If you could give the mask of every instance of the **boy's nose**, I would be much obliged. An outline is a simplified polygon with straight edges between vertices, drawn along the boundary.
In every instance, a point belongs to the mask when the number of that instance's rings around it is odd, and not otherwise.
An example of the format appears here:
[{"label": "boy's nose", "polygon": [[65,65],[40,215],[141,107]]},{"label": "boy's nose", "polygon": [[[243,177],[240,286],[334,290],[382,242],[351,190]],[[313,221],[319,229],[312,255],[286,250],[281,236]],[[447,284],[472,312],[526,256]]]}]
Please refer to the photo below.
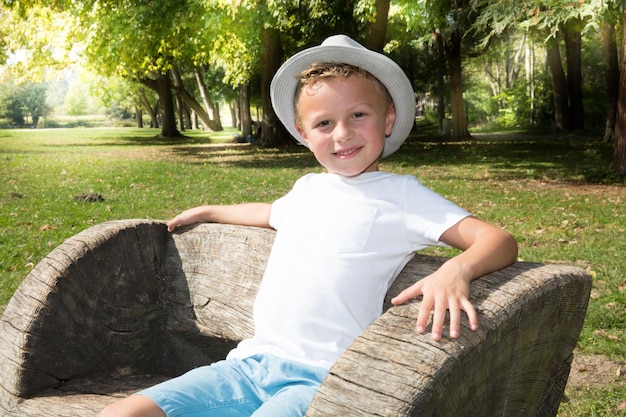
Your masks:
[{"label": "boy's nose", "polygon": [[338,122],[334,130],[333,135],[333,140],[336,142],[343,142],[352,139],[353,135],[353,132],[351,128],[348,123],[344,122]]}]

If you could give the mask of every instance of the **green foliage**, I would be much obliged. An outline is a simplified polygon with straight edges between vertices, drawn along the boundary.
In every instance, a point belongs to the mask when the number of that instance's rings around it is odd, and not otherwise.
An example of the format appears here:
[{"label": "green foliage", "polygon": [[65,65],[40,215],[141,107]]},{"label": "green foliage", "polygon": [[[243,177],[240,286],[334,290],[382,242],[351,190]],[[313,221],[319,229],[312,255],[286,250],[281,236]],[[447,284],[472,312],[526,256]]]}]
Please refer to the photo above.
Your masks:
[{"label": "green foliage", "polygon": [[48,69],[64,67],[70,63],[70,57],[71,45],[67,43],[67,32],[70,26],[68,15],[41,5],[37,2],[29,2],[25,4],[20,2],[15,9],[0,7],[0,57],[4,57],[11,63],[13,75],[17,76],[19,84],[26,81],[39,82],[44,80]]},{"label": "green foliage", "polygon": [[37,127],[40,118],[45,116],[49,113],[50,109],[46,102],[47,83],[40,83],[26,82],[19,85],[15,85],[10,83],[4,84],[0,92],[0,117],[8,119],[12,126],[24,127],[27,123],[27,118],[29,118],[29,124],[33,127]]},{"label": "green foliage", "polygon": [[33,127],[37,127],[40,118],[46,116],[50,110],[46,103],[46,94],[48,85],[45,83],[37,83],[29,82],[22,85],[20,89],[21,91],[21,96],[23,105],[26,112],[30,116]]},{"label": "green foliage", "polygon": [[[129,114],[138,103],[136,89],[116,80],[119,76],[133,83],[142,78],[153,79],[157,73],[164,73],[175,66],[180,69],[186,89],[200,99],[193,75],[194,68],[201,68],[213,101],[233,99],[236,86],[250,83],[255,103],[260,102],[261,41],[260,32],[261,27],[279,29],[285,56],[290,55],[304,47],[316,44],[329,34],[343,32],[362,39],[367,23],[371,22],[375,12],[375,0],[330,1],[248,0],[234,2],[223,0],[186,0],[146,2],[128,2],[83,0],[54,2],[55,9],[44,7],[48,2],[32,1],[11,3],[12,9],[0,9],[4,19],[0,25],[0,40],[11,50],[23,49],[25,61],[16,60],[13,70],[17,75],[36,74],[40,80],[49,80],[50,73],[41,69],[67,62],[70,45],[82,61],[99,74],[98,93],[111,115],[122,116]],[[450,1],[444,0],[393,0],[391,4],[385,51],[403,67],[412,80],[421,102],[428,102],[427,110],[433,109],[436,102],[438,74],[437,51],[433,42],[433,33],[448,34],[462,30],[465,55],[475,52],[484,52],[483,58],[472,57],[464,60],[465,101],[470,130],[487,127],[549,127],[553,124],[551,88],[544,67],[544,40],[562,24],[573,19],[580,19],[584,33],[583,54],[585,122],[588,127],[598,127],[604,124],[604,79],[597,27],[601,18],[617,20],[619,5],[600,0],[547,2],[535,0],[489,2],[481,0]],[[78,91],[70,91],[67,106],[71,114],[79,115],[96,108],[92,103],[85,103]],[[532,77],[524,67],[524,45],[534,52]],[[4,108],[20,108],[14,103],[4,102]],[[16,26],[25,27],[24,31],[8,31]],[[529,93],[531,82],[534,91],[532,99]],[[81,95],[94,95],[92,90]],[[446,101],[451,94],[445,91]],[[41,70],[32,71],[34,65]]]},{"label": "green foliage", "polygon": [[87,89],[85,85],[81,85],[74,82],[70,87],[65,97],[65,110],[66,114],[73,116],[81,116],[87,114]]},{"label": "green foliage", "polygon": [[[498,111],[497,115],[488,125],[495,128],[514,129],[530,129],[543,128],[551,126],[553,118],[553,104],[549,80],[546,75],[534,80],[534,96],[531,101],[529,94],[529,85],[527,80],[520,78],[516,80],[511,88],[505,90],[497,96],[491,97],[492,103],[497,102],[503,105]],[[486,109],[485,115],[492,114]]]},{"label": "green foliage", "polygon": [[583,31],[590,30],[597,30],[598,20],[608,9],[615,7],[618,2],[599,0],[580,1],[562,0],[551,1],[539,0],[504,1],[477,0],[473,2],[483,10],[475,21],[474,27],[488,34],[483,40],[483,45],[488,45],[491,40],[498,37],[512,28],[533,31],[544,39],[555,37],[560,29],[569,22],[575,20],[579,21]]}]

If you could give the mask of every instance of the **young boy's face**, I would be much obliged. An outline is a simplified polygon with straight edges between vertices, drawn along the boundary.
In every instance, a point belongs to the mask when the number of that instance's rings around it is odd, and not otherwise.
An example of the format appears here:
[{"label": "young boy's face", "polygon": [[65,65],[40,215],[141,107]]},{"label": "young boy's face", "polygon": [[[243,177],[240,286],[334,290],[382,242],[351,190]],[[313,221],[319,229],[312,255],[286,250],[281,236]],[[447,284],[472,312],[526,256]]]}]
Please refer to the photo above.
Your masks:
[{"label": "young boy's face", "polygon": [[364,77],[350,76],[346,78],[334,77],[321,79],[313,85],[305,88],[301,93],[296,104],[300,122],[296,128],[311,150],[320,164],[326,168],[328,172],[348,176],[354,176],[359,174],[378,170],[378,160],[384,148],[385,136],[390,134],[395,120],[395,108],[384,100],[380,91],[374,86],[373,82]]}]

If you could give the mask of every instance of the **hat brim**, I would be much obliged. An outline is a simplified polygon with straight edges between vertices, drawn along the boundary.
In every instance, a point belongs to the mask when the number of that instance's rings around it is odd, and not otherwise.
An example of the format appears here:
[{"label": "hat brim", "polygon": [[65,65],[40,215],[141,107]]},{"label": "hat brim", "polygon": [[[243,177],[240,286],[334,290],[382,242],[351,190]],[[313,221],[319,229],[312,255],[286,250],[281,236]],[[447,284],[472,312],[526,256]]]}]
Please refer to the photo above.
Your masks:
[{"label": "hat brim", "polygon": [[359,67],[367,71],[373,75],[385,85],[390,94],[395,106],[396,119],[390,136],[386,138],[382,158],[396,151],[405,140],[410,132],[415,121],[415,98],[412,86],[404,72],[395,62],[386,56],[363,47],[349,38],[341,35],[334,37],[339,42],[332,44],[324,44],[309,48],[294,55],[285,62],[279,69],[272,80],[270,88],[272,104],[277,115],[285,127],[293,137],[306,146],[305,142],[295,128],[296,123],[294,102],[296,89],[298,85],[297,75],[310,67],[314,63],[344,63]]}]

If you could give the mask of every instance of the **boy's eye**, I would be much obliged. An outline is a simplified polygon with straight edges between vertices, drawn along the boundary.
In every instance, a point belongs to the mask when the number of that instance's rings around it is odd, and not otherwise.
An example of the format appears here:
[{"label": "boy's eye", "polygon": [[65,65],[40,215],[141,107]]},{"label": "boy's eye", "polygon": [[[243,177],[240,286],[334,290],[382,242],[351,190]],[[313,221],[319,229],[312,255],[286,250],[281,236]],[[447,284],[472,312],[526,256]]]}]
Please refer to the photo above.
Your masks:
[{"label": "boy's eye", "polygon": [[318,122],[318,127],[324,127],[330,125],[331,122],[329,120],[325,120],[323,121],[319,123]]},{"label": "boy's eye", "polygon": [[363,112],[356,112],[355,114],[354,112],[353,118],[359,118],[365,116],[365,113]]}]

